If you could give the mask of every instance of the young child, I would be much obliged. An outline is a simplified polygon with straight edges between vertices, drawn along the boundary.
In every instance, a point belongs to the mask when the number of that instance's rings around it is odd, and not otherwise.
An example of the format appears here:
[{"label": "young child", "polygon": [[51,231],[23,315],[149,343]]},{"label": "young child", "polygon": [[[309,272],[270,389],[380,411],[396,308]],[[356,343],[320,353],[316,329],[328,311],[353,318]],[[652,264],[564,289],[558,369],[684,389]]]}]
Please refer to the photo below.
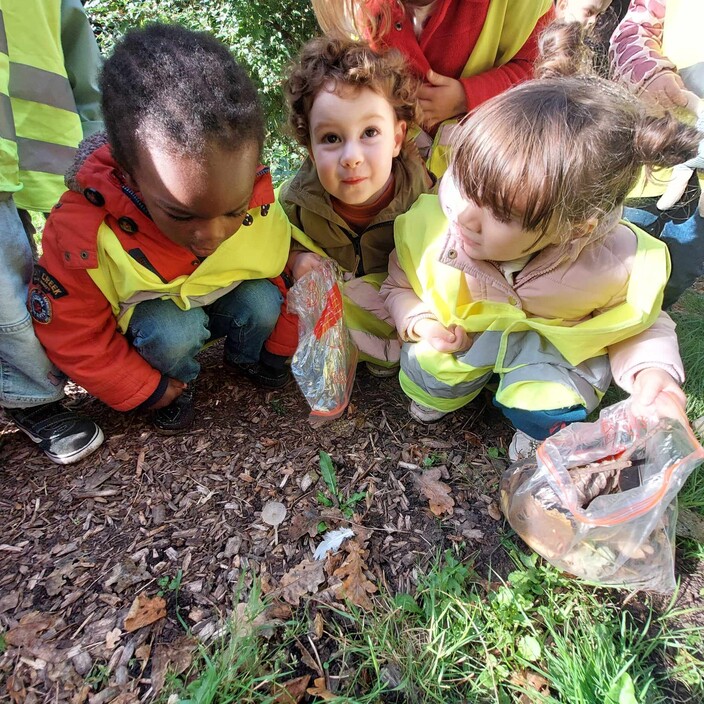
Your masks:
[{"label": "young child", "polygon": [[558,19],[565,22],[578,22],[587,28],[593,27],[601,15],[606,12],[612,3],[612,0],[556,0],[555,5],[555,14]]},{"label": "young child", "polygon": [[[495,375],[499,375],[495,402],[517,429],[509,451],[512,459],[526,455],[535,444],[568,423],[581,420],[598,405],[612,378],[644,405],[665,402],[669,393],[684,406],[683,374],[673,322],[659,309],[668,272],[667,250],[660,242],[619,220],[623,202],[643,165],[676,163],[696,153],[699,133],[670,118],[645,117],[633,100],[613,84],[590,77],[558,77],[524,83],[478,108],[457,131],[452,165],[440,183],[439,196],[424,196],[396,223],[396,249],[389,260],[389,277],[380,290],[403,340],[400,381],[411,402],[410,412],[418,421],[432,422],[470,402]],[[575,24],[552,30],[568,50],[567,57],[551,54],[540,72],[548,77],[555,68],[571,73],[581,32]]]},{"label": "young child", "polygon": [[[309,238],[308,251],[296,241],[288,261],[294,281],[316,266],[323,255],[333,258],[346,273],[347,283],[344,289],[346,322],[363,359],[373,363],[372,372],[381,375],[394,375],[401,349],[377,290],[387,274],[388,257],[393,247],[394,218],[408,210],[418,197],[434,185],[416,151],[406,147],[406,125],[415,118],[417,81],[405,70],[403,57],[395,51],[378,56],[365,44],[330,38],[317,38],[305,44],[284,85],[289,108],[289,121],[298,142],[307,149],[309,156],[296,175],[280,189],[279,199],[290,221]],[[273,339],[267,342],[267,349],[278,350],[272,343],[285,323],[285,315]]]},{"label": "young child", "polygon": [[[681,119],[693,124],[696,112],[704,116],[704,44],[701,39],[701,30],[704,25],[704,3],[696,0],[632,0],[625,16],[612,36],[610,55],[614,79],[623,83],[635,94],[663,110],[671,111]],[[662,240],[668,245],[672,261],[672,274],[665,292],[664,307],[670,307],[704,270],[704,214],[702,194],[704,186],[703,172],[680,168],[672,172],[659,171],[642,180],[626,202],[625,218]]]},{"label": "young child", "polygon": [[282,298],[276,286],[266,279],[281,274],[289,252],[290,226],[283,211],[275,203],[269,171],[258,163],[264,131],[262,111],[253,84],[223,45],[211,37],[174,26],[155,25],[127,33],[105,65],[101,81],[106,135],[83,142],[67,180],[70,189],[51,213],[44,232],[43,252],[28,299],[37,334],[54,363],[85,389],[117,410],[152,409],[155,428],[167,434],[187,430],[194,420],[193,383],[200,371],[196,355],[207,340],[224,337],[224,366],[264,386],[277,387],[286,381],[286,371],[266,368],[259,362],[262,346],[276,323]]},{"label": "young child", "polygon": [[476,0],[469,2],[462,0],[312,0],[313,7],[322,29],[332,36],[357,36],[365,38],[376,51],[397,48],[406,56],[410,67],[424,82],[419,93],[423,131],[416,129],[413,135],[432,172],[440,176],[447,166],[448,144],[454,120],[513,85],[530,78],[537,53],[537,37],[553,18],[552,0]]}]

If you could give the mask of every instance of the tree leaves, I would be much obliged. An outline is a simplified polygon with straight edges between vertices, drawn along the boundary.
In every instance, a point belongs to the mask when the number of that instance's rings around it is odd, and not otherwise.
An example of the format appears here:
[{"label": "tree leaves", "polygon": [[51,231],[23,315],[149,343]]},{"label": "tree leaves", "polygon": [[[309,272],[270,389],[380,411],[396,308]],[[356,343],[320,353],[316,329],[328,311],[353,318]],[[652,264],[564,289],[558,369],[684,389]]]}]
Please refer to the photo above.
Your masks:
[{"label": "tree leaves", "polygon": [[450,486],[440,480],[441,472],[440,468],[436,467],[425,471],[421,473],[413,473],[413,477],[417,487],[422,494],[429,500],[429,506],[432,513],[438,517],[445,513],[452,515],[454,504],[454,499],[450,496],[451,490]]},{"label": "tree leaves", "polygon": [[367,568],[365,561],[369,553],[356,540],[347,542],[346,547],[348,556],[341,566],[332,573],[344,581],[335,590],[336,596],[348,599],[358,606],[366,610],[370,610],[374,607],[369,595],[377,592],[377,587],[367,578],[365,572]]},{"label": "tree leaves", "polygon": [[129,632],[133,632],[166,616],[166,602],[162,597],[158,596],[151,598],[141,592],[134,600],[125,619],[124,624],[125,630]]},{"label": "tree leaves", "polygon": [[324,568],[324,562],[305,559],[291,570],[282,576],[280,583],[282,596],[286,602],[294,606],[298,605],[301,597],[305,594],[311,594],[317,592],[319,585],[325,581]]}]

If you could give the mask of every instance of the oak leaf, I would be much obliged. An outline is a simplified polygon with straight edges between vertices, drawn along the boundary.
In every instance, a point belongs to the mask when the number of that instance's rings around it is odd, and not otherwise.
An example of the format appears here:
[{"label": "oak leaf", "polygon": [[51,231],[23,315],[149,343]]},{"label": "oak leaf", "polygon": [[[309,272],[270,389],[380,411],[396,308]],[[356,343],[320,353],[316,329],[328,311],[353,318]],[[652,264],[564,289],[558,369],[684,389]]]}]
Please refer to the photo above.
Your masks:
[{"label": "oak leaf", "polygon": [[134,600],[126,617],[125,616],[124,627],[127,632],[133,632],[166,616],[166,602],[162,597],[158,596],[151,598],[140,592]]},{"label": "oak leaf", "polygon": [[333,575],[343,580],[335,589],[336,597],[341,598],[347,598],[358,606],[366,610],[370,610],[374,607],[368,595],[377,591],[377,587],[367,578],[365,572],[366,568],[365,559],[369,553],[356,541],[349,541],[346,547],[348,556],[341,566],[334,571]]},{"label": "oak leaf", "polygon": [[329,691],[329,690],[326,686],[324,677],[319,677],[314,680],[314,686],[307,689],[308,694],[316,696],[325,701],[329,701],[337,698],[337,695]]},{"label": "oak leaf", "polygon": [[454,499],[450,496],[451,490],[450,486],[440,480],[441,472],[440,468],[433,468],[420,473],[414,473],[413,476],[419,490],[429,501],[429,506],[432,513],[437,516],[441,516],[444,512],[450,515],[453,513]]},{"label": "oak leaf", "polygon": [[304,696],[310,680],[311,675],[304,675],[280,684],[276,686],[276,696],[274,700],[275,704],[298,704]]},{"label": "oak leaf", "polygon": [[294,542],[298,541],[301,537],[307,534],[311,537],[315,537],[318,531],[318,526],[321,521],[321,517],[319,513],[313,510],[307,509],[300,513],[293,515],[288,531],[288,537],[289,541]]},{"label": "oak leaf", "polygon": [[305,594],[317,592],[320,584],[325,580],[324,569],[324,563],[320,561],[311,561],[305,558],[301,563],[282,576],[280,583],[282,596],[286,602],[294,606],[298,605],[301,597]]}]

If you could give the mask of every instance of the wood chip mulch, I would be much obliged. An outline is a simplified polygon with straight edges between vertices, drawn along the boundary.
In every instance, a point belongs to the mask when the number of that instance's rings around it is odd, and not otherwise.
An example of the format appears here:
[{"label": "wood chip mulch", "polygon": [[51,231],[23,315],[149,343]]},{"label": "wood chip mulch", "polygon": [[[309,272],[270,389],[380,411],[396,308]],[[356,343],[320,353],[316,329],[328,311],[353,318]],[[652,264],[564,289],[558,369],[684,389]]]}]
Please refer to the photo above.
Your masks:
[{"label": "wood chip mulch", "polygon": [[[194,430],[182,436],[163,437],[154,432],[146,415],[116,413],[74,388],[69,402],[101,424],[107,438],[102,448],[79,464],[63,468],[51,463],[13,426],[0,416],[0,507],[4,523],[0,538],[0,630],[7,648],[0,658],[0,697],[16,702],[118,703],[142,701],[162,685],[167,663],[188,662],[197,642],[184,634],[183,619],[196,640],[207,641],[246,597],[254,576],[289,610],[304,592],[317,590],[341,601],[357,586],[362,600],[378,589],[391,593],[412,591],[419,577],[443,550],[454,549],[457,558],[471,560],[476,569],[511,569],[499,542],[508,529],[497,508],[498,482],[507,462],[500,458],[512,432],[487,395],[430,427],[413,422],[407,412],[408,402],[395,379],[378,380],[360,364],[350,407],[341,419],[315,430],[308,424],[308,407],[293,383],[278,392],[265,392],[227,374],[221,364],[218,347],[206,350],[197,389],[198,414]],[[313,552],[322,539],[315,531],[322,522],[328,530],[351,527],[357,537],[322,569],[315,566]],[[417,478],[429,469],[452,502],[434,514]],[[332,498],[321,476],[319,453],[324,450],[334,460],[339,499]],[[287,516],[276,529],[262,520],[261,509],[269,501],[283,502]],[[148,624],[151,600],[162,593],[168,614]],[[350,508],[344,501],[356,493],[366,494]],[[178,578],[178,614],[173,595],[173,579]]]}]

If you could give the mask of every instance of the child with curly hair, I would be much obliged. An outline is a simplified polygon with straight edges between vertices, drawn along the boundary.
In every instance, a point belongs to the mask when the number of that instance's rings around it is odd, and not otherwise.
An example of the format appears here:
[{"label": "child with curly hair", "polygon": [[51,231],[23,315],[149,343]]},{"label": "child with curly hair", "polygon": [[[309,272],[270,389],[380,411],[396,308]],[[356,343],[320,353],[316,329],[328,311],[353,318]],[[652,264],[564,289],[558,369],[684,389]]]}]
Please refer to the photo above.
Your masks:
[{"label": "child with curly hair", "polygon": [[263,344],[277,321],[282,295],[269,279],[282,273],[289,251],[291,226],[275,199],[269,171],[259,163],[264,134],[264,118],[254,86],[225,46],[210,36],[175,26],[155,25],[127,32],[105,65],[101,81],[104,120],[107,133],[83,142],[68,178],[69,189],[51,212],[44,232],[42,257],[28,298],[36,332],[51,359],[65,374],[116,410],[151,409],[155,428],[164,434],[186,431],[194,421],[194,382],[201,368],[195,356],[208,340],[224,337],[224,366],[269,389],[286,383],[287,371],[268,368],[260,359]]},{"label": "child with curly hair", "polygon": [[[400,347],[377,290],[387,274],[388,257],[393,247],[393,228],[396,217],[408,210],[418,197],[432,188],[433,182],[414,148],[406,140],[407,125],[415,119],[418,82],[405,68],[403,56],[393,51],[380,56],[364,44],[342,39],[318,38],[307,43],[287,76],[284,88],[289,107],[289,123],[298,142],[308,151],[308,157],[296,175],[280,189],[279,200],[291,223],[304,232],[309,240],[307,248],[295,241],[287,264],[294,281],[316,266],[323,257],[331,257],[341,266],[347,281],[344,288],[345,319],[363,360],[372,363],[371,370],[379,375],[395,374]],[[283,355],[295,349],[295,327],[290,325],[288,346],[283,332],[267,342],[267,350]],[[287,317],[285,313],[277,330],[284,330]]]}]

